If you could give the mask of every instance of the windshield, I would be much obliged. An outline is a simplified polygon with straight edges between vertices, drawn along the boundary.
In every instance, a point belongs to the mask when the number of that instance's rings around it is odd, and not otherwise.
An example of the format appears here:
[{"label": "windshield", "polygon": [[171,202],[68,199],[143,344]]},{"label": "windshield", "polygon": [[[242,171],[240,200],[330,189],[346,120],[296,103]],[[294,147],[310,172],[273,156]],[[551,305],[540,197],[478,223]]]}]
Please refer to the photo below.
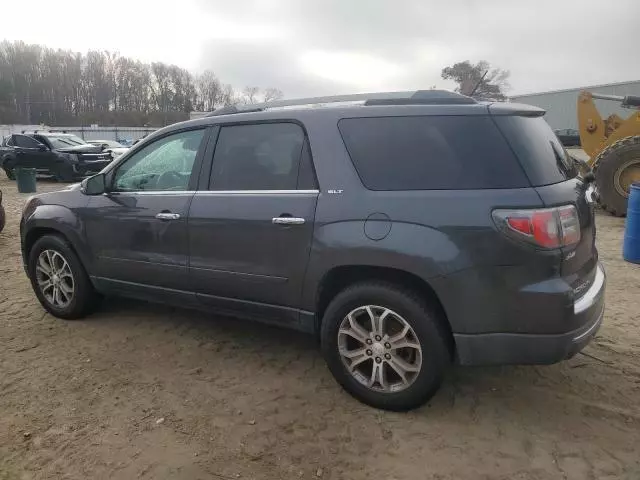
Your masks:
[{"label": "windshield", "polygon": [[51,136],[49,135],[46,137],[54,148],[65,148],[72,147],[80,145],[84,145],[87,143],[79,137],[73,135],[69,135]]}]

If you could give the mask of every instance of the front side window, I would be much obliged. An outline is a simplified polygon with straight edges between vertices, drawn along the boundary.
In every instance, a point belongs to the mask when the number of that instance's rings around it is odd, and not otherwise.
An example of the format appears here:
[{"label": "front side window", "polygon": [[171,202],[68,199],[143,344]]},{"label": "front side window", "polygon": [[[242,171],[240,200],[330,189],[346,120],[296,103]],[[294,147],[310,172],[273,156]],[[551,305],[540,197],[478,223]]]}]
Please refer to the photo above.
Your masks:
[{"label": "front side window", "polygon": [[197,154],[204,135],[204,130],[192,130],[166,136],[146,146],[131,156],[117,168],[113,185],[114,191],[179,191],[187,189]]},{"label": "front side window", "polygon": [[299,125],[292,123],[268,123],[264,124],[225,126],[221,127],[215,150],[210,185],[210,190],[293,190],[297,188],[300,163],[305,137],[303,130]]}]

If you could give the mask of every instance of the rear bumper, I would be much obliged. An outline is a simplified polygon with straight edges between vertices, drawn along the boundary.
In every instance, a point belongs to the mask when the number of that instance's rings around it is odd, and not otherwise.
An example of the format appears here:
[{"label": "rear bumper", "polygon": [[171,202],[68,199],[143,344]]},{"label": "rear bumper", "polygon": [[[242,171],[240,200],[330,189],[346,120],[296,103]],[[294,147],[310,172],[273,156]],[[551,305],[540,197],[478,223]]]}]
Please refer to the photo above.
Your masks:
[{"label": "rear bumper", "polygon": [[602,322],[604,314],[604,297],[606,278],[602,265],[598,265],[595,280],[589,289],[581,298],[574,302],[574,315],[582,320],[581,326],[571,331],[557,334],[496,333],[476,334],[454,334],[458,361],[463,365],[545,364],[551,364],[570,358],[579,352],[588,344],[598,331]]}]

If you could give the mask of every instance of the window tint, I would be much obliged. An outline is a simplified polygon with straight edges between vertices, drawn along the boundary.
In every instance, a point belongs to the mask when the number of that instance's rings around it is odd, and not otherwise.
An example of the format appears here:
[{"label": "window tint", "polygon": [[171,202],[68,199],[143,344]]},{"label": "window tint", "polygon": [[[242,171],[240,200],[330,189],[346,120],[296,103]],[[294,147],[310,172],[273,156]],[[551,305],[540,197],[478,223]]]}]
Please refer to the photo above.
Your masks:
[{"label": "window tint", "polygon": [[522,164],[533,186],[539,186],[561,182],[577,176],[577,170],[560,142],[543,117],[497,116],[495,121],[506,137]]},{"label": "window tint", "polygon": [[14,135],[14,144],[19,147],[28,148],[38,148],[41,144],[37,141],[29,136],[23,135]]},{"label": "window tint", "polygon": [[124,163],[117,168],[114,181],[114,191],[148,191],[183,190],[187,189],[197,153],[205,130],[195,130],[178,133],[164,137],[148,145],[128,158]]},{"label": "window tint", "polygon": [[214,155],[210,185],[211,190],[296,190],[301,154],[305,137],[301,127],[292,123],[271,123],[265,124],[230,126],[221,127]]},{"label": "window tint", "polygon": [[350,156],[361,179],[366,187],[373,190],[417,190],[440,189],[511,188],[528,187],[528,182],[518,162],[489,116],[415,116],[411,117],[388,117],[344,119],[339,122],[339,128]]}]

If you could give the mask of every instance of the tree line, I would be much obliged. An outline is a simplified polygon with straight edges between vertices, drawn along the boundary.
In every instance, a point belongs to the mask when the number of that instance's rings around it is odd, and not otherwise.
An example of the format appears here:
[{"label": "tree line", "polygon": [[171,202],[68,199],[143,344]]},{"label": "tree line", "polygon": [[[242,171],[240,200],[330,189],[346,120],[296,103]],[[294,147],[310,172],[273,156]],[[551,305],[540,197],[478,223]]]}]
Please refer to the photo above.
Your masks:
[{"label": "tree line", "polygon": [[156,127],[187,119],[189,111],[210,111],[218,107],[239,103],[252,103],[282,98],[282,94],[278,89],[249,86],[239,91],[224,83],[210,69],[195,75],[180,67],[159,62],[147,63],[106,51],[90,51],[85,54],[19,42],[2,41],[0,45],[0,124],[39,124],[72,126],[93,124],[131,126],[147,125]]}]

